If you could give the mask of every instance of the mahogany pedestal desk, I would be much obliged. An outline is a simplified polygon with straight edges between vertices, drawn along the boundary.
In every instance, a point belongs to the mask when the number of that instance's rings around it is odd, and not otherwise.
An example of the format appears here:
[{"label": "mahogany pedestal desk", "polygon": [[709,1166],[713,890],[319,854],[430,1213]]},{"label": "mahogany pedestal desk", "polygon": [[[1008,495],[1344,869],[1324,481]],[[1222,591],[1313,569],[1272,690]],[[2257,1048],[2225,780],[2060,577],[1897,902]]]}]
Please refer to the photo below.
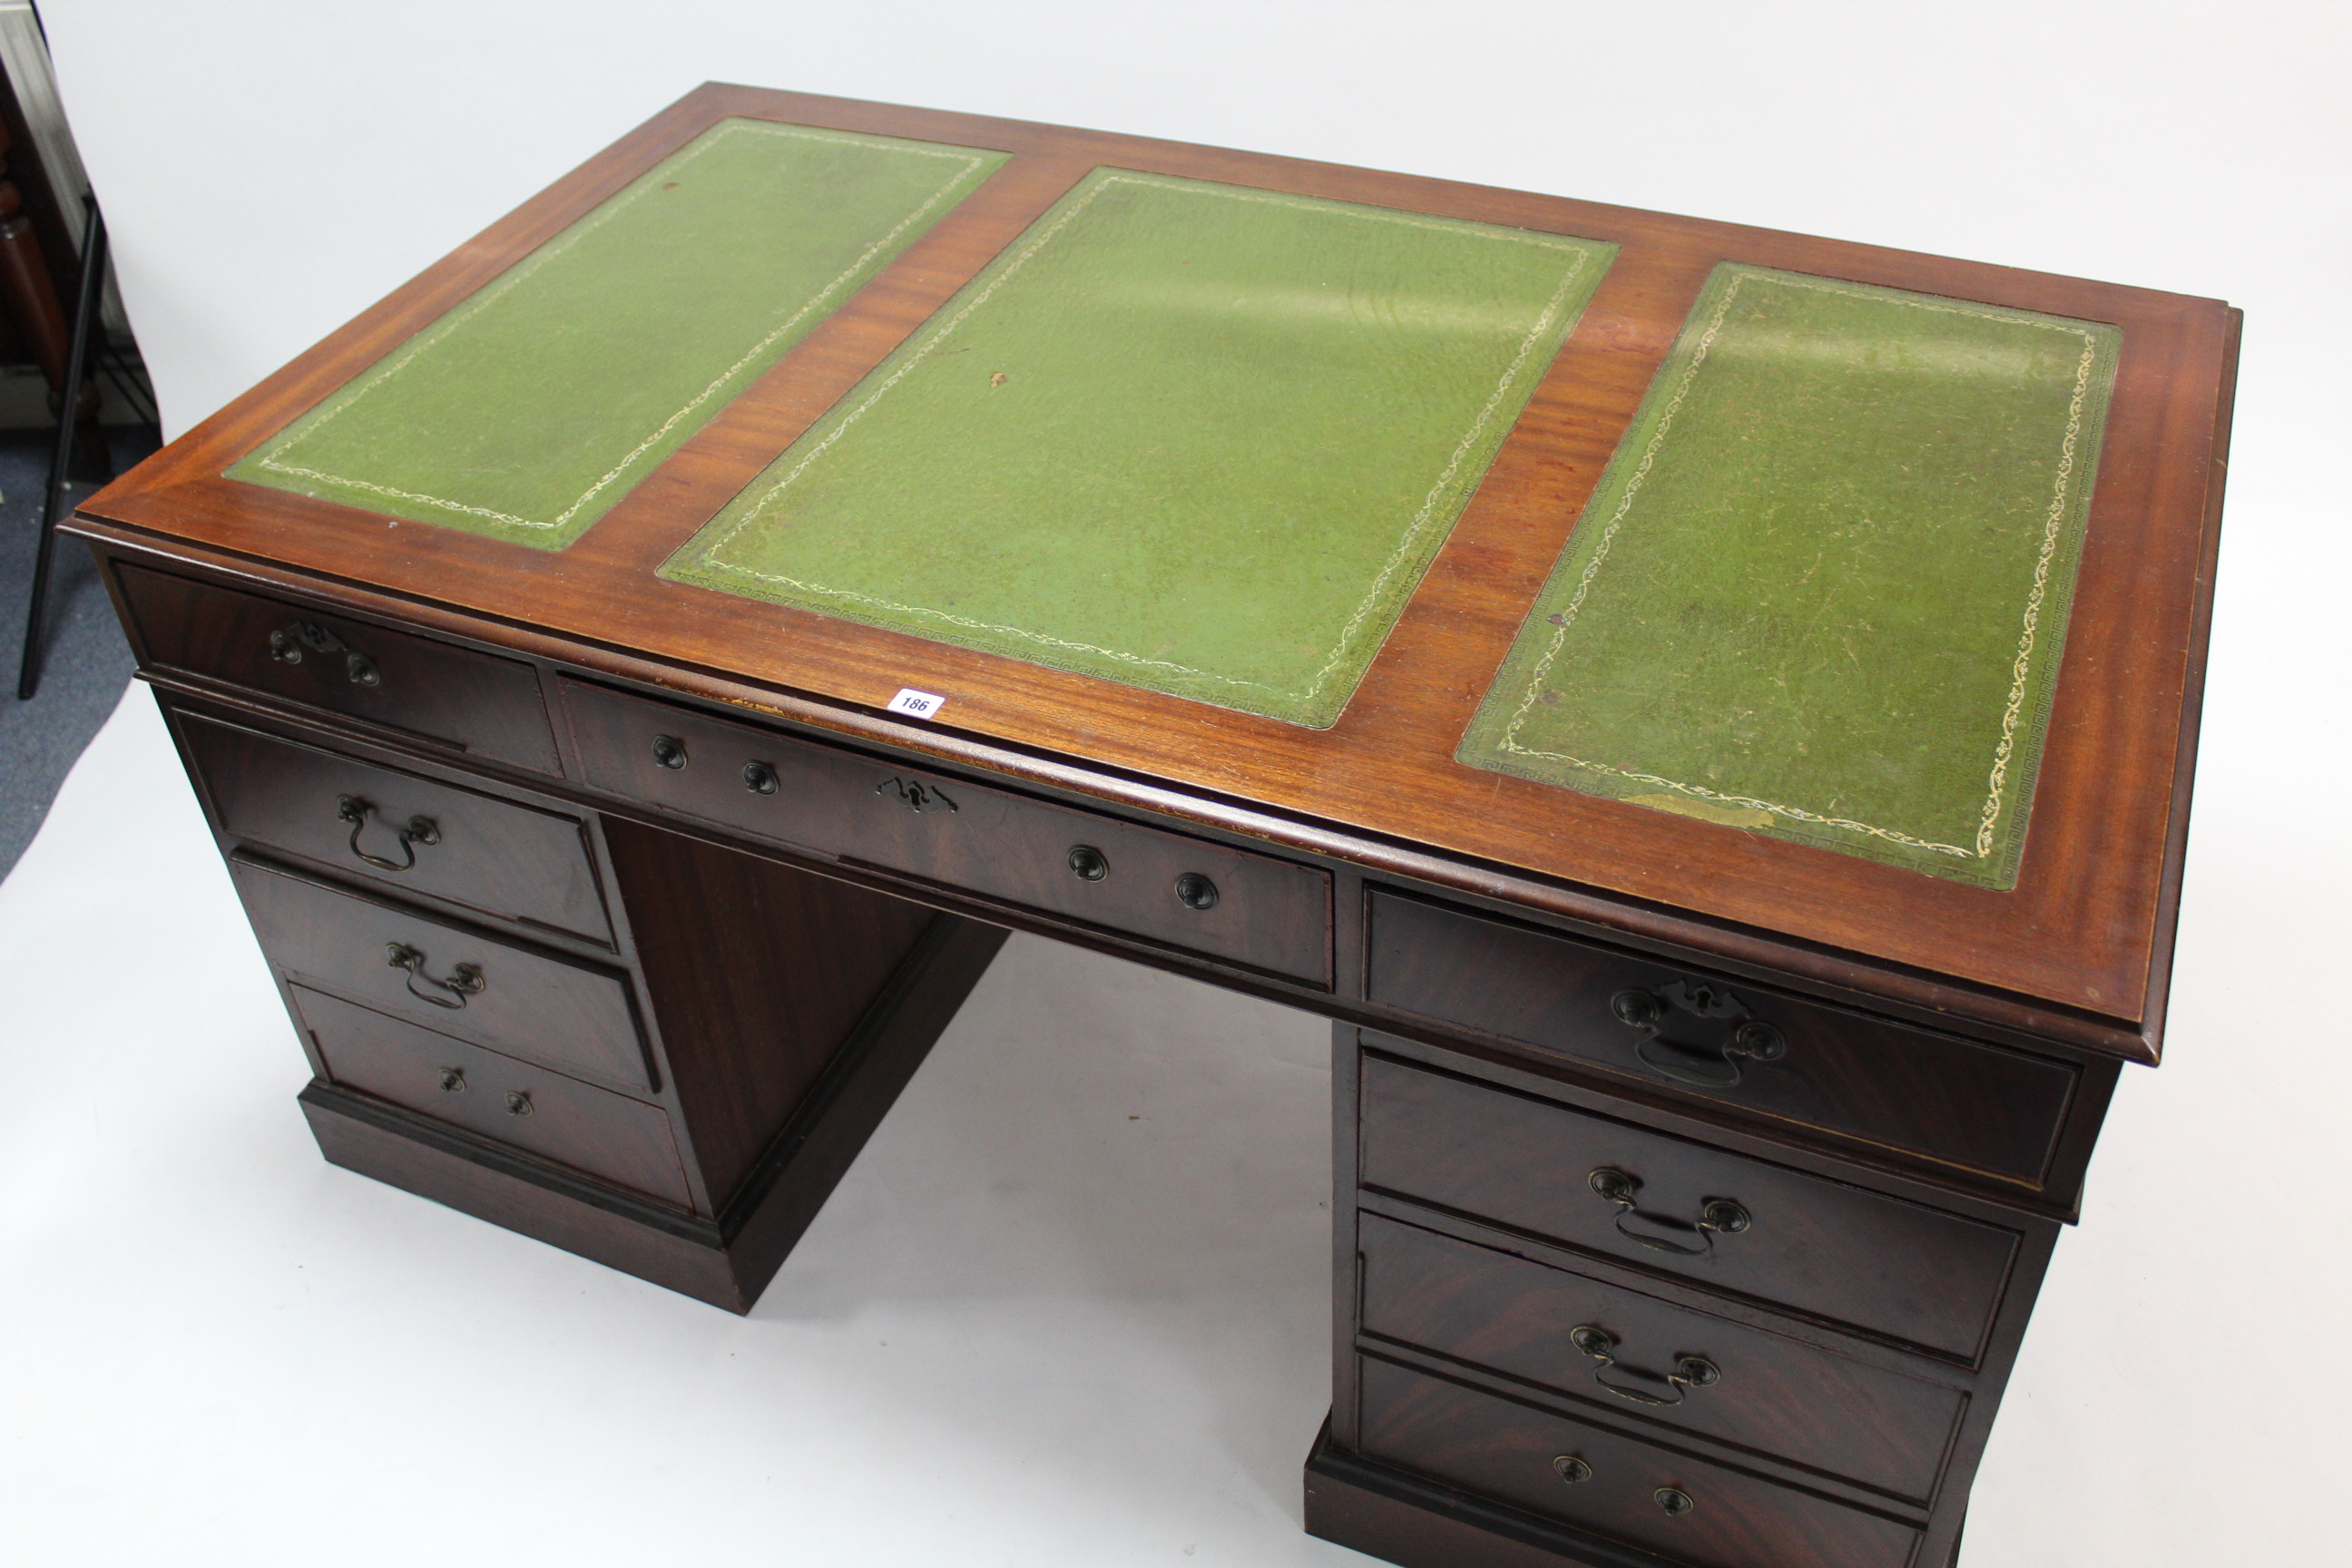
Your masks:
[{"label": "mahogany pedestal desk", "polygon": [[2238,324],[2221,303],[1537,195],[1024,123],[709,85],[636,130],[82,507],[72,527],[94,547],[268,954],[315,1077],[299,1101],[329,1160],[732,1310],[750,1308],[1012,928],[1050,935],[1330,1016],[1336,1043],[1332,1412],[1305,1470],[1308,1530],[1403,1564],[1941,1568],[1955,1557],[1972,1473],[2122,1063],[2158,1059],[2183,848]]}]

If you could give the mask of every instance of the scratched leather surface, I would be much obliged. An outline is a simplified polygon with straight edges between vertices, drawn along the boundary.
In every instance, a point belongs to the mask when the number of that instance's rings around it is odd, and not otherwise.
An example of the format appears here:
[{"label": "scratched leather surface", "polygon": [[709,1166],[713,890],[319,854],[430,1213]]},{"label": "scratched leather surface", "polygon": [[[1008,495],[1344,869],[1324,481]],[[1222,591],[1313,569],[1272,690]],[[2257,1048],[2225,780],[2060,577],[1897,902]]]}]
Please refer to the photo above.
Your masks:
[{"label": "scratched leather surface", "polygon": [[1726,263],[1712,277],[1507,656],[1457,755],[1465,763],[2003,889],[2014,885],[2121,335],[2112,327]]},{"label": "scratched leather surface", "polygon": [[1615,252],[1605,243],[1107,168],[1087,176],[662,568],[673,578],[1299,723],[1328,727],[1340,710]]},{"label": "scratched leather surface", "polygon": [[1005,161],[1005,154],[732,119],[709,130],[492,281],[230,469],[230,476],[392,515],[553,550],[568,545],[748,384]]}]

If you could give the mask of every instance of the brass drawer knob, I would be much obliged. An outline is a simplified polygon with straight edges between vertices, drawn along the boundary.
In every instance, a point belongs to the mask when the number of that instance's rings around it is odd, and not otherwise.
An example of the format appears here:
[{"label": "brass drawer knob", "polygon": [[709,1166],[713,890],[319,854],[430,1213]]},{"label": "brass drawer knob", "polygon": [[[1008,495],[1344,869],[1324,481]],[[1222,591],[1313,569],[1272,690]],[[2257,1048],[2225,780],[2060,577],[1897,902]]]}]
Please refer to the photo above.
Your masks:
[{"label": "brass drawer knob", "polygon": [[1071,871],[1082,880],[1101,881],[1108,875],[1109,864],[1107,856],[1096,847],[1081,844],[1071,847],[1066,859]]},{"label": "brass drawer knob", "polygon": [[532,1114],[532,1104],[528,1093],[521,1091],[509,1091],[504,1096],[506,1108],[509,1114],[517,1116],[528,1116]]},{"label": "brass drawer knob", "polygon": [[681,770],[687,765],[688,756],[686,744],[680,738],[666,734],[657,734],[652,739],[651,751],[653,760],[657,766],[672,771]]},{"label": "brass drawer knob", "polygon": [[439,1086],[444,1091],[457,1093],[464,1092],[467,1087],[462,1069],[452,1068],[443,1068],[438,1074]]},{"label": "brass drawer knob", "polygon": [[1551,1460],[1552,1468],[1563,1482],[1571,1485],[1580,1484],[1591,1479],[1593,1473],[1590,1465],[1577,1455],[1559,1455]]},{"label": "brass drawer knob", "polygon": [[779,785],[778,775],[771,765],[760,761],[751,761],[744,763],[741,773],[747,790],[756,795],[772,796],[778,793]]},{"label": "brass drawer knob", "polygon": [[1669,1518],[1678,1518],[1691,1513],[1696,1506],[1695,1500],[1685,1492],[1676,1488],[1668,1487],[1656,1489],[1653,1494],[1653,1499]]},{"label": "brass drawer knob", "polygon": [[1179,875],[1174,883],[1174,890],[1178,900],[1189,909],[1203,912],[1213,908],[1219,900],[1219,893],[1215,884],[1207,877],[1192,871]]},{"label": "brass drawer knob", "polygon": [[1735,1201],[1725,1199],[1712,1199],[1706,1204],[1701,1212],[1699,1226],[1702,1230],[1726,1235],[1738,1234],[1749,1229],[1753,1218],[1746,1208]]}]

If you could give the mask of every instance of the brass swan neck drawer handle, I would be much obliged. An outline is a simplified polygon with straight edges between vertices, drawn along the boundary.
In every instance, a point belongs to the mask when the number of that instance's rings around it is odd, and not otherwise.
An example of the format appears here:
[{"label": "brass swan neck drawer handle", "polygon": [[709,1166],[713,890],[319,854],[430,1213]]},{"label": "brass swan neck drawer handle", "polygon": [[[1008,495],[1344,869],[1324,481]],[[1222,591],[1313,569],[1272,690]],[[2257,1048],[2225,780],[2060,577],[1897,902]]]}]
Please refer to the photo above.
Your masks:
[{"label": "brass swan neck drawer handle", "polygon": [[425,973],[426,954],[415,948],[397,942],[386,944],[387,965],[406,972],[406,988],[413,996],[434,1005],[453,1010],[465,1008],[468,997],[486,989],[486,976],[479,966],[466,962],[456,965],[446,981]]},{"label": "brass swan neck drawer handle", "polygon": [[1754,1222],[1745,1206],[1728,1198],[1706,1198],[1696,1221],[1687,1221],[1639,1208],[1634,1201],[1642,1184],[1639,1179],[1616,1167],[1601,1166],[1589,1173],[1588,1184],[1594,1194],[1616,1207],[1615,1226],[1622,1236],[1652,1250],[1685,1257],[1709,1256],[1716,1237],[1746,1232]]},{"label": "brass swan neck drawer handle", "polygon": [[273,660],[293,666],[305,662],[305,647],[325,655],[342,655],[345,676],[353,684],[373,689],[382,683],[381,672],[370,658],[347,645],[331,629],[317,622],[299,621],[271,631],[268,637],[268,654]]},{"label": "brass swan neck drawer handle", "polygon": [[[1696,1088],[1720,1090],[1737,1089],[1742,1082],[1742,1060],[1768,1064],[1786,1056],[1788,1040],[1779,1027],[1753,1017],[1748,1003],[1721,985],[1677,980],[1651,990],[1631,987],[1618,991],[1611,999],[1611,1011],[1619,1021],[1638,1033],[1633,1053],[1645,1067],[1673,1081]],[[1728,1037],[1710,1046],[1668,1038],[1664,1031],[1675,1012],[1728,1026]]]},{"label": "brass swan neck drawer handle", "polygon": [[365,864],[390,872],[404,872],[415,868],[416,845],[436,846],[441,840],[436,823],[421,816],[412,816],[404,827],[394,829],[403,858],[397,861],[368,852],[361,847],[361,836],[376,806],[361,797],[346,795],[336,797],[337,817],[352,826],[349,846],[352,854]]},{"label": "brass swan neck drawer handle", "polygon": [[1691,1390],[1711,1386],[1722,1381],[1719,1367],[1703,1356],[1688,1354],[1676,1357],[1672,1370],[1663,1373],[1628,1364],[1617,1359],[1618,1338],[1596,1325],[1587,1324],[1571,1329],[1569,1340],[1574,1347],[1595,1362],[1594,1380],[1613,1394],[1631,1402],[1652,1405],[1678,1405]]}]

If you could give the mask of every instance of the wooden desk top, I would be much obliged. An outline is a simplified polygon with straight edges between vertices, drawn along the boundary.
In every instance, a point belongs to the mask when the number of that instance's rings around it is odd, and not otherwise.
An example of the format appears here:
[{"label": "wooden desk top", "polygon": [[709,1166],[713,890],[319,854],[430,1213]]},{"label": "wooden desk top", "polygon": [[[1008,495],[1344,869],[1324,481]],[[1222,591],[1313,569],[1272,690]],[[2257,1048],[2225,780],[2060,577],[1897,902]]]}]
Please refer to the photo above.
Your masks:
[{"label": "wooden desk top", "polygon": [[[2236,353],[2237,315],[2221,302],[1543,196],[1142,139],[715,84],[699,89],[518,209],[81,508],[83,528],[624,676],[1540,908],[1803,954],[1817,972],[2153,1061],[2177,900]],[[1226,572],[1209,611],[1178,616],[1188,552],[1165,548],[1082,603],[1089,566],[1003,589],[1041,616],[1034,646],[755,584],[803,578],[706,527],[756,510],[812,449],[860,458],[808,503],[845,531],[786,542],[838,575],[894,557],[856,548],[866,519],[940,605],[986,574],[955,549],[1004,537],[1003,521],[941,542],[943,566],[913,547],[939,520],[893,500],[891,463],[848,451],[844,413],[930,364],[945,328],[1108,170],[1142,191],[1275,193],[1288,224],[1367,212],[1420,220],[1370,293],[1392,318],[1403,300],[1444,328],[1475,235],[1517,234],[1533,264],[1474,284],[1500,323],[1411,340],[1460,352],[1421,408],[1343,407],[1310,432],[1322,466],[1275,450],[1184,470],[1221,506],[1274,486],[1345,496],[1352,530],[1318,533],[1308,507],[1192,553]],[[528,444],[538,468],[464,521],[323,479],[298,446],[374,371],[512,281],[509,271],[615,196],[669,188],[650,174],[725,121],[830,132],[790,154],[879,160],[833,235],[732,221],[723,203],[696,216],[708,243],[790,247],[806,306],[738,355],[727,333],[767,318],[672,252],[649,326],[646,405],[678,400],[658,378],[719,354],[723,373],[685,389],[689,409],[614,466],[508,415],[569,373],[558,355],[510,384],[444,374],[436,395],[451,429],[381,460],[481,467]],[[1865,543],[1874,508],[1916,503],[1938,532],[1925,557],[1898,533],[1831,558],[1835,572],[1865,556],[1953,591],[1902,605],[1903,637],[1811,675],[1806,731],[1858,768],[1843,782],[1794,742],[1754,772],[1723,640],[1658,637],[1637,593],[1611,609],[1614,730],[1543,693],[1601,533],[1570,534],[1597,494],[1618,519],[1640,483],[1680,482],[1709,507],[1778,506],[1817,487],[1786,435],[1919,381],[1983,387],[2005,376],[1999,397],[1936,405],[1948,462],[1915,483],[1886,464],[1852,486]],[[1846,382],[1738,381],[1738,357],[1790,328],[1715,311],[1742,278],[1751,304],[1790,278],[1835,284],[1837,310],[1961,306],[1991,338],[1925,343],[1902,365],[1845,352],[1835,318],[1807,342]],[[1747,591],[1819,634],[1834,605],[1790,549],[1715,551],[1702,505],[1672,527],[1625,536],[1627,594],[1710,578],[1717,612]],[[1109,414],[1015,404],[1025,370],[1084,360],[1085,342],[958,382],[940,418],[984,457],[1039,449],[1066,465],[1054,421]],[[1633,729],[1690,689],[1717,750],[1659,772]],[[1303,692],[1326,647],[1323,621],[1343,629],[1318,700],[1235,702],[1144,668],[1159,662]],[[1980,511],[1950,502],[1954,481],[2054,498],[2031,537],[1965,532]],[[1315,605],[1266,596],[1283,555],[1233,564],[1235,550],[1279,530],[1338,584]],[[1945,692],[1991,692],[1999,755],[1938,745]],[[1741,416],[1776,450],[1778,492],[1718,484]],[[950,443],[908,456],[919,500],[976,472]],[[956,516],[1005,493],[1032,511],[1058,468],[967,486]],[[1968,667],[1878,680],[1864,655],[1921,647]],[[1380,386],[1395,365],[1351,338],[1331,385]],[[1659,447],[1679,388],[1722,405]],[[1260,226],[1231,243],[1290,258],[1307,231]],[[931,722],[884,714],[902,687],[947,700]],[[971,408],[1032,410],[994,438],[968,426]],[[1088,640],[1128,595],[1132,647]],[[1998,601],[1972,598],[1958,572],[1974,561],[2003,584]],[[1998,337],[2007,331],[2074,343],[2060,362]],[[1207,427],[1171,397],[1166,423],[1196,444]],[[1188,363],[1163,341],[1138,363],[1162,375]],[[1855,835],[1916,808],[1927,830]],[[2015,449],[1987,443],[2031,404]],[[1055,642],[1112,651],[1131,663],[1053,653]],[[1269,647],[1294,620],[1310,658]],[[617,220],[597,232],[624,256],[631,233]],[[1709,381],[1685,375],[1720,342]],[[1118,464],[1087,476],[1116,494]]]}]

